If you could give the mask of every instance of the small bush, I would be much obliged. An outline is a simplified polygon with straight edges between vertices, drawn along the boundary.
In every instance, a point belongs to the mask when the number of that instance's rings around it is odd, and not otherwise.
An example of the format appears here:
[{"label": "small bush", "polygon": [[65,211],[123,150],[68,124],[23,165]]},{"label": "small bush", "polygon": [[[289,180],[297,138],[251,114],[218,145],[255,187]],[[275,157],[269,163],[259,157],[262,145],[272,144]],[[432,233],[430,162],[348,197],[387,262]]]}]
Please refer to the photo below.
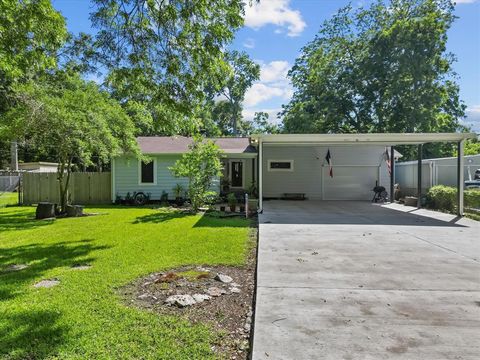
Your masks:
[{"label": "small bush", "polygon": [[[426,196],[427,207],[434,209],[451,212],[455,212],[457,208],[457,189],[454,187],[439,185],[430,188]],[[474,189],[464,191],[464,201],[465,207],[470,208],[480,208],[480,190]]]}]

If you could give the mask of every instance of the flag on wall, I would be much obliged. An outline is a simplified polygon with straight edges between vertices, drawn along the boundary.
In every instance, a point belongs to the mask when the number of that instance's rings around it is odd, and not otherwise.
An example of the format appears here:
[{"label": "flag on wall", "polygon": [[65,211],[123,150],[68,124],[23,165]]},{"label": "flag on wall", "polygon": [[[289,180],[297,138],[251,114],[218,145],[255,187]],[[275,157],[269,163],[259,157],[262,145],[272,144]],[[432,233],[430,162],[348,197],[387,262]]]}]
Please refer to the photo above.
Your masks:
[{"label": "flag on wall", "polygon": [[332,160],[329,148],[328,150],[325,159],[327,162],[329,166],[329,176],[333,178],[333,167]]},{"label": "flag on wall", "polygon": [[387,147],[385,148],[384,157],[387,165],[388,173],[391,174],[391,161],[388,149]]}]

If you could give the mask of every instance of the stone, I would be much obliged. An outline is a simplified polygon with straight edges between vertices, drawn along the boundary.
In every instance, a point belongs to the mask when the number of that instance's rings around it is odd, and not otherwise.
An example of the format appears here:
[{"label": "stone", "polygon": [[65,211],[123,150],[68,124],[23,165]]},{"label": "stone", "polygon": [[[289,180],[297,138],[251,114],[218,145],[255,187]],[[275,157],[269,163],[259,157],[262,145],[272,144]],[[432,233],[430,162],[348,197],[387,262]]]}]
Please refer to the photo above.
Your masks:
[{"label": "stone", "polygon": [[231,289],[230,287],[230,291],[231,293],[235,293],[237,294],[241,292],[241,290],[239,288],[233,287]]},{"label": "stone", "polygon": [[24,264],[13,264],[9,266],[8,265],[7,271],[19,271],[28,268],[28,265]]},{"label": "stone", "polygon": [[239,288],[241,287],[241,285],[235,282],[234,282],[230,283],[231,288],[232,287]]},{"label": "stone", "polygon": [[60,284],[60,281],[57,279],[45,279],[47,280],[42,280],[34,285],[35,288],[50,288],[56,286]]},{"label": "stone", "polygon": [[76,264],[71,267],[71,268],[75,270],[87,270],[91,268],[91,265],[85,264]]},{"label": "stone", "polygon": [[185,307],[190,306],[195,304],[196,302],[192,296],[190,295],[172,295],[165,300],[166,305],[174,305],[178,307]]},{"label": "stone", "polygon": [[230,276],[218,273],[215,277],[215,280],[219,281],[223,283],[229,283],[233,281],[233,280]]},{"label": "stone", "polygon": [[195,294],[192,296],[196,303],[200,303],[204,301],[207,301],[211,299],[211,296],[204,294]]},{"label": "stone", "polygon": [[226,291],[217,287],[211,287],[207,289],[207,294],[213,297],[217,297],[222,295],[226,293]]},{"label": "stone", "polygon": [[147,299],[151,296],[150,295],[145,293],[140,295],[139,294],[138,299],[143,300]]}]

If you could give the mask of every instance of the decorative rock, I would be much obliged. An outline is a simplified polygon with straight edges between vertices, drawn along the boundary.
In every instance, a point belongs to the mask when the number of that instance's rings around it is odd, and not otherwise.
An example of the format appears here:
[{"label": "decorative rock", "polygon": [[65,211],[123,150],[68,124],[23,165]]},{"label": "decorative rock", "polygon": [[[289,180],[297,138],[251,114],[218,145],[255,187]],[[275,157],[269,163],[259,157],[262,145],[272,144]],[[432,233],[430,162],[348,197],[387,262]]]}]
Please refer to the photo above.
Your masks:
[{"label": "decorative rock", "polygon": [[223,283],[229,283],[233,281],[233,280],[230,276],[218,273],[215,277],[215,280],[219,281]]},{"label": "decorative rock", "polygon": [[40,219],[53,218],[55,217],[55,203],[41,202],[37,204],[36,213],[36,219]]},{"label": "decorative rock", "polygon": [[241,287],[241,285],[235,282],[234,282],[230,283],[231,288],[232,287],[239,288]]},{"label": "decorative rock", "polygon": [[195,304],[196,302],[192,296],[190,295],[172,295],[165,300],[166,305],[174,305],[180,307],[185,307],[190,306]]},{"label": "decorative rock", "polygon": [[241,292],[241,290],[239,288],[233,287],[231,289],[230,287],[230,291],[231,293],[235,293],[237,294]]},{"label": "decorative rock", "polygon": [[25,264],[13,264],[9,266],[8,265],[7,271],[19,271],[29,267]]},{"label": "decorative rock", "polygon": [[211,287],[207,289],[207,294],[213,297],[217,297],[222,295],[226,293],[227,292],[223,289],[222,289],[215,287]]},{"label": "decorative rock", "polygon": [[57,279],[46,279],[48,280],[43,280],[39,282],[34,285],[35,288],[50,288],[58,285],[61,282]]},{"label": "decorative rock", "polygon": [[194,294],[193,297],[196,303],[200,303],[204,301],[210,300],[211,298],[211,296],[204,294]]},{"label": "decorative rock", "polygon": [[85,264],[76,264],[71,267],[71,268],[75,270],[87,270],[91,268],[91,265]]},{"label": "decorative rock", "polygon": [[151,296],[150,295],[145,293],[140,295],[139,294],[138,299],[143,300],[147,299]]}]

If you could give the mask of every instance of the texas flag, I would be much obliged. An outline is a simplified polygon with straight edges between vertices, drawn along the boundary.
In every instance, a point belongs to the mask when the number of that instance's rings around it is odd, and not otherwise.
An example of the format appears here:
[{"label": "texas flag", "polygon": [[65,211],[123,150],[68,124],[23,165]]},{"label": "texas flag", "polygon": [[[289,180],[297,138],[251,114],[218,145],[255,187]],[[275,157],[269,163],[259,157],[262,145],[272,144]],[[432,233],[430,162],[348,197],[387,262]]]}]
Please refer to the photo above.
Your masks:
[{"label": "texas flag", "polygon": [[333,179],[333,167],[332,160],[329,148],[328,150],[325,159],[329,166],[329,174]]}]

